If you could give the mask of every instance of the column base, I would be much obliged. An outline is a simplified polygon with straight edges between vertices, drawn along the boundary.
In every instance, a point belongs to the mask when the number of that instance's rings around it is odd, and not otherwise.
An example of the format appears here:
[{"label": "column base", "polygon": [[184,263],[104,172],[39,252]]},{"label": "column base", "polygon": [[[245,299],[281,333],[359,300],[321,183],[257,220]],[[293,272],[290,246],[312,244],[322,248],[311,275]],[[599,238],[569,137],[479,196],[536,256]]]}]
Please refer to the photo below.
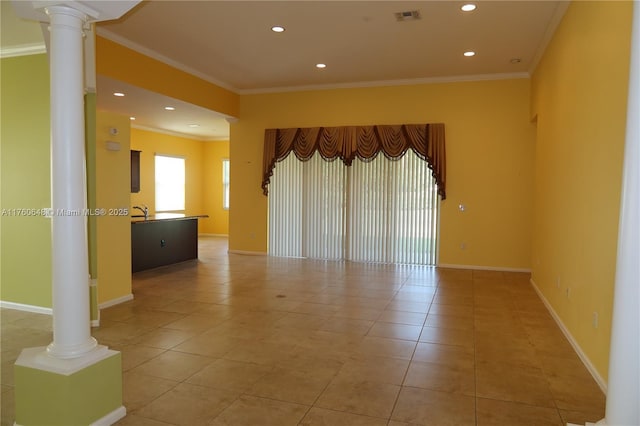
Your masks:
[{"label": "column base", "polygon": [[105,346],[99,346],[92,351],[80,357],[72,359],[58,359],[47,354],[46,347],[28,348],[23,350],[14,365],[15,377],[15,425],[36,425],[66,426],[71,425],[111,425],[126,415],[126,410],[122,403],[122,372],[120,352],[110,350]]}]

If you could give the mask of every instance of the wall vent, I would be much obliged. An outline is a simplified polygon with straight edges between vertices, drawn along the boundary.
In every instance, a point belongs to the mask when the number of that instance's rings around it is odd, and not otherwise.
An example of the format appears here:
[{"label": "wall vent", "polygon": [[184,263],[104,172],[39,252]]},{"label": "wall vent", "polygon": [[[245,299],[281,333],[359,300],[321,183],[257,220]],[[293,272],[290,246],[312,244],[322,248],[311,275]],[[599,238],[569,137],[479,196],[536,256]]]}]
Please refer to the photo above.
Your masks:
[{"label": "wall vent", "polygon": [[400,22],[405,21],[417,20],[421,18],[420,11],[418,10],[412,10],[414,11],[410,11],[396,12],[395,14],[396,20]]}]

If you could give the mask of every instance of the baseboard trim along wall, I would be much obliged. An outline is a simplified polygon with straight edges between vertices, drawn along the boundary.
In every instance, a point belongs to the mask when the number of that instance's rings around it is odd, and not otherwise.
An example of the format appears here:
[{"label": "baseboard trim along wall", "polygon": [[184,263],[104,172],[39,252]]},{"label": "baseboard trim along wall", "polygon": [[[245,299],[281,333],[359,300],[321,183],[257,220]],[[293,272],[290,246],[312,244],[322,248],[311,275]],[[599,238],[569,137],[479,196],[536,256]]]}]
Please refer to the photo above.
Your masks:
[{"label": "baseboard trim along wall", "polygon": [[42,314],[52,315],[52,308],[49,308],[32,305],[11,302],[5,301],[0,301],[0,308],[4,308],[17,310],[35,313]]},{"label": "baseboard trim along wall", "polygon": [[265,256],[268,254],[265,252],[252,251],[236,250],[228,250],[229,255],[230,254],[235,254],[253,256]]},{"label": "baseboard trim along wall", "polygon": [[481,270],[494,271],[515,272],[530,273],[532,269],[520,268],[497,267],[487,266],[468,265],[448,264],[437,264],[436,266],[440,268],[455,269],[464,269]]},{"label": "baseboard trim along wall", "polygon": [[600,388],[605,395],[607,394],[607,383],[598,372],[582,349],[555,311],[538,287],[533,279],[530,279],[530,283],[557,324],[574,349],[577,354]]},{"label": "baseboard trim along wall", "polygon": [[99,304],[98,307],[99,309],[103,309],[123,303],[134,299],[134,298],[133,294],[129,294],[127,295],[113,299],[107,301]]}]

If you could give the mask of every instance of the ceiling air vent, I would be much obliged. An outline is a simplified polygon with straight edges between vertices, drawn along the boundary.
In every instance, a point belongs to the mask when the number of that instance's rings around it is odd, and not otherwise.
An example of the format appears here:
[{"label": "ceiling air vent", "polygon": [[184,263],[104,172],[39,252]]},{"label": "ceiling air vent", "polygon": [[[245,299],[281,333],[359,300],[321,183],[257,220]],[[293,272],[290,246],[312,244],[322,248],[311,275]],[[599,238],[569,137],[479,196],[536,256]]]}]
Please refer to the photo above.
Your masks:
[{"label": "ceiling air vent", "polygon": [[412,10],[414,11],[410,11],[396,12],[395,14],[396,20],[400,22],[405,21],[417,20],[421,18],[419,10]]}]

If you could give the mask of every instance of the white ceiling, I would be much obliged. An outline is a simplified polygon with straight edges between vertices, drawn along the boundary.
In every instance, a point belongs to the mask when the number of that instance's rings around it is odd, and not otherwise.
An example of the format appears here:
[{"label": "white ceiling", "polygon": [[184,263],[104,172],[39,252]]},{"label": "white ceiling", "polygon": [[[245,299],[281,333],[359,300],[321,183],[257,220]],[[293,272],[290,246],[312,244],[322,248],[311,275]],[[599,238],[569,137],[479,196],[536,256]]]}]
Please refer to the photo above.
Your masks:
[{"label": "white ceiling", "polygon": [[[145,1],[120,19],[98,24],[98,34],[156,58],[240,94],[319,88],[365,86],[526,76],[532,71],[569,3],[562,1],[473,1],[478,7],[474,12],[463,13],[459,7],[466,2],[454,0],[429,1]],[[99,108],[137,116],[136,124],[206,139],[228,138],[228,123],[208,111],[185,104],[168,116],[161,107],[171,100],[131,87],[116,90],[129,91],[125,98],[111,99],[118,82],[98,76]],[[397,22],[395,13],[418,10],[422,19],[411,21]],[[274,25],[285,26],[286,32],[276,34],[269,29]],[[3,50],[6,1],[2,1]],[[467,50],[475,50],[476,56],[467,58],[462,55]],[[319,62],[327,63],[327,68],[320,70],[314,67]],[[202,126],[194,129],[183,126],[196,122]]]}]

